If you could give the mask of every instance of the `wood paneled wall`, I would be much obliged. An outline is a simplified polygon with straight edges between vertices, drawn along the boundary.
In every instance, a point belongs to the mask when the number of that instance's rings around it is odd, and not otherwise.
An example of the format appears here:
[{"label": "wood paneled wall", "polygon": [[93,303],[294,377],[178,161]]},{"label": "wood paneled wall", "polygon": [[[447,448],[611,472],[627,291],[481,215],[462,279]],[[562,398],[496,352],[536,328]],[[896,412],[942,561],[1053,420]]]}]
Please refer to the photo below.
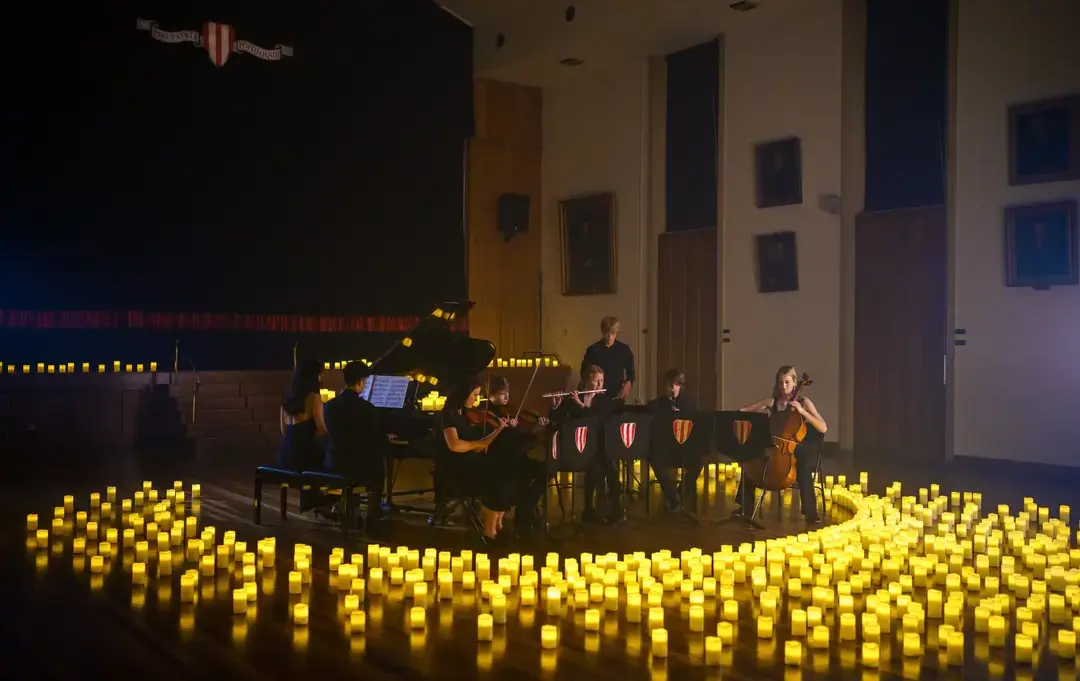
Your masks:
[{"label": "wood paneled wall", "polygon": [[[468,271],[469,297],[477,304],[470,314],[470,331],[473,336],[493,341],[500,356],[519,356],[525,351],[538,349],[540,324],[541,206],[542,101],[540,89],[479,78],[475,88],[476,136],[469,142],[467,179]],[[528,195],[530,199],[530,217],[527,231],[506,242],[497,225],[497,200],[504,193]]]},{"label": "wood paneled wall", "polygon": [[717,229],[698,230],[666,233],[659,236],[658,259],[658,316],[655,337],[657,352],[656,378],[657,393],[663,390],[662,376],[670,368],[679,368],[688,379],[684,391],[697,407],[707,410],[719,408],[717,396],[718,374]]}]

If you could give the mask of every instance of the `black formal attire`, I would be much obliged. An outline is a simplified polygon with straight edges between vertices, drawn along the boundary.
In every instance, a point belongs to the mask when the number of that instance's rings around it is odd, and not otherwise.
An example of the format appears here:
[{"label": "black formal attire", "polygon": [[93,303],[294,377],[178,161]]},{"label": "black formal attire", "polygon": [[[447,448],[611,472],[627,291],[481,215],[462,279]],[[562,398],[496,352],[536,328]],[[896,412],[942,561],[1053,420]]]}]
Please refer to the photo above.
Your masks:
[{"label": "black formal attire", "polygon": [[[807,422],[807,434],[803,442],[796,446],[794,453],[796,460],[796,480],[799,490],[802,514],[811,522],[816,522],[819,518],[813,476],[816,470],[818,451],[824,436]],[[756,485],[761,480],[751,480],[743,473],[736,495],[736,501],[745,515],[751,513],[755,502]],[[773,424],[773,433],[777,431],[777,425],[783,423],[788,414],[787,410],[777,410],[775,399],[773,404],[769,409],[770,420]]]},{"label": "black formal attire", "polygon": [[386,471],[389,443],[381,428],[377,409],[352,389],[347,389],[325,404],[324,413],[328,434],[328,440],[324,464],[326,468],[339,474],[351,485],[361,484],[367,487],[369,516],[378,515],[385,487]]},{"label": "black formal attire", "polygon": [[[505,463],[498,461],[497,452],[490,449],[486,452],[452,452],[444,442],[438,455],[437,464],[442,474],[449,475],[453,482],[452,486],[463,493],[478,496],[483,506],[491,511],[504,512],[513,508],[518,490],[517,481],[505,475]],[[440,429],[455,428],[459,439],[474,442],[483,439],[483,427],[474,425],[458,410],[442,412]]]},{"label": "black formal attire", "polygon": [[[597,492],[606,485],[608,511],[614,516],[622,513],[620,500],[621,488],[616,464],[606,456],[603,438],[601,438],[598,453],[590,470],[585,471],[584,490],[584,512],[586,516],[595,516],[594,498]],[[584,407],[568,397],[564,398],[560,406],[552,411],[550,417],[553,424],[576,418],[593,418],[601,423],[614,412],[614,404],[609,393],[597,393],[593,397],[589,407]]]},{"label": "black formal attire", "polygon": [[[316,422],[313,415],[304,420],[285,425],[285,430],[278,449],[277,459],[279,467],[297,472],[321,470],[323,461],[323,453],[318,443]],[[315,491],[307,490],[300,493],[300,512],[309,511],[323,504],[323,497]]]},{"label": "black formal attire", "polygon": [[617,398],[623,383],[628,381],[634,383],[636,379],[634,356],[630,347],[617,339],[609,348],[602,339],[587,347],[585,352],[580,371],[583,380],[587,380],[588,368],[595,365],[603,370],[605,379],[605,389],[607,396],[613,399]]},{"label": "black formal attire", "polygon": [[[523,431],[518,428],[507,427],[495,439],[488,449],[494,460],[493,466],[504,479],[513,481],[514,487],[515,526],[520,529],[532,529],[536,525],[538,517],[537,511],[547,483],[547,469],[544,462],[529,457],[528,452],[538,443],[538,436]],[[505,412],[501,405],[491,403],[488,407],[489,412],[496,418],[508,418],[513,416]]]},{"label": "black formal attire", "polygon": [[[667,448],[665,451],[650,451],[649,463],[663,492],[665,506],[670,510],[678,510],[682,508],[692,509],[696,508],[696,484],[703,467],[702,459],[699,453],[687,455],[677,459],[672,456],[678,452]],[[652,400],[648,403],[649,411],[659,417],[668,418],[682,413],[690,416],[696,411],[690,400],[682,396],[671,398],[665,395]],[[677,485],[670,469],[682,467],[682,479]]]}]

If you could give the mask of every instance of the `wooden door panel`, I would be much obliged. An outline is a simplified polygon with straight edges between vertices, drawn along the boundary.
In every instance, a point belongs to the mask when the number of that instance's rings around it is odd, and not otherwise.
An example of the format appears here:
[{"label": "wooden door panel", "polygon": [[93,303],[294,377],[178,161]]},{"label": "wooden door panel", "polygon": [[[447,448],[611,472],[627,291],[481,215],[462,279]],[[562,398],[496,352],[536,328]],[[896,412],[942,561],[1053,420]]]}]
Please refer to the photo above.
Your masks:
[{"label": "wooden door panel", "polygon": [[854,448],[859,453],[872,452],[880,456],[943,460],[945,453],[946,404],[944,378],[947,287],[947,225],[945,207],[939,206],[908,210],[861,214],[856,219]]},{"label": "wooden door panel", "polygon": [[718,315],[717,292],[717,252],[716,231],[712,229],[666,233],[660,236],[658,251],[658,313],[657,328],[653,331],[657,349],[656,385],[659,390],[662,375],[670,368],[679,368],[687,377],[686,395],[699,407],[705,409],[717,409],[717,333]]}]

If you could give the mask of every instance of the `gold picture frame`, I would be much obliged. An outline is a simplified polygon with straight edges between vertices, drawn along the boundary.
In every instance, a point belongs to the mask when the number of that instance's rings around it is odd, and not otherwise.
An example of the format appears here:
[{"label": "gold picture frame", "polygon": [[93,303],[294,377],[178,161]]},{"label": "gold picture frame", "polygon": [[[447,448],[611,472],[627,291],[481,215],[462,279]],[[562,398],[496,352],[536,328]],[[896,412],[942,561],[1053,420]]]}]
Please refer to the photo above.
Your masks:
[{"label": "gold picture frame", "polygon": [[562,296],[608,295],[616,293],[616,216],[615,193],[605,192],[562,200],[559,205],[559,216],[562,265]]}]

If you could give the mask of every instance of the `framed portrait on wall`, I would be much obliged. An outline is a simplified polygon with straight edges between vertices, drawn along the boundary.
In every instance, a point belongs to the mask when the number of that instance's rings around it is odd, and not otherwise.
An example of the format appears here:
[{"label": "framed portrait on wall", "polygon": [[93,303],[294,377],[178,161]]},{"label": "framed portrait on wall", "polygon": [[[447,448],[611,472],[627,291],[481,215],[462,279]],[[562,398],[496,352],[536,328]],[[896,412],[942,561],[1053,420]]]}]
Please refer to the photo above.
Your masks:
[{"label": "framed portrait on wall", "polygon": [[615,194],[609,192],[568,199],[560,202],[560,232],[562,256],[562,292],[564,296],[615,294],[616,261],[615,256]]},{"label": "framed portrait on wall", "polygon": [[1067,286],[1080,284],[1080,253],[1077,242],[1077,201],[1069,200],[1007,207],[1005,211],[1006,259],[1006,286],[1011,287],[1027,287],[1044,290],[1054,286]]},{"label": "framed portrait on wall", "polygon": [[798,266],[796,246],[796,236],[792,231],[774,233],[756,236],[756,258],[758,287],[759,293],[773,293],[795,291],[799,290],[798,275]]},{"label": "framed portrait on wall", "polygon": [[1080,179],[1080,95],[1071,96],[1014,105],[1008,111],[1009,182],[1012,186]]},{"label": "framed portrait on wall", "polygon": [[796,137],[764,142],[755,145],[756,204],[758,208],[766,208],[801,204],[803,200],[801,179],[801,140]]}]

